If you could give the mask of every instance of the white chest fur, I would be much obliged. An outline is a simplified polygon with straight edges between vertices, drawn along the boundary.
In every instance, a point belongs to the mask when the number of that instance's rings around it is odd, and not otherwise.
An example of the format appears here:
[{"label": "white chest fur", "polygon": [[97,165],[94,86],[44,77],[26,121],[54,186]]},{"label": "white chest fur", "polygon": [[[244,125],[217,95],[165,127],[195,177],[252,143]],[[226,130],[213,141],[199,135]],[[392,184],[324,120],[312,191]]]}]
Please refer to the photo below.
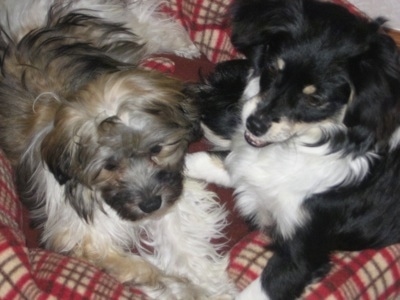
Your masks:
[{"label": "white chest fur", "polygon": [[273,144],[262,148],[255,148],[247,144],[243,138],[243,133],[239,131],[232,144],[232,151],[226,160],[226,166],[231,176],[232,184],[235,188],[238,208],[243,215],[253,218],[254,222],[261,227],[267,226],[276,223],[277,228],[284,237],[290,237],[296,227],[302,225],[307,219],[307,213],[302,206],[303,202],[309,195],[326,191],[333,186],[342,185],[361,180],[368,171],[370,156],[355,157],[345,156],[341,152],[330,153],[327,145],[308,147],[303,144],[318,136],[314,129],[300,137],[293,138],[286,142]]}]

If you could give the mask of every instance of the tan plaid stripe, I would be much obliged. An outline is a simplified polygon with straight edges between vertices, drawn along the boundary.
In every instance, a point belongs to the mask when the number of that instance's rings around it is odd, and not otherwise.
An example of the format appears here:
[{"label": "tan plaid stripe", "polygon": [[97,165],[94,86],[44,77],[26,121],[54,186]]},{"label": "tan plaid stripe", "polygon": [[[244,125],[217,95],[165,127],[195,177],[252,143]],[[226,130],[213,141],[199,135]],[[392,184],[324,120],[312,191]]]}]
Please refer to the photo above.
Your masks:
[{"label": "tan plaid stripe", "polygon": [[269,242],[269,238],[264,235],[254,232],[245,237],[230,253],[231,262],[228,268],[228,273],[235,282],[239,289],[243,289],[250,283],[260,275],[268,260],[271,256],[273,252],[265,250]]}]

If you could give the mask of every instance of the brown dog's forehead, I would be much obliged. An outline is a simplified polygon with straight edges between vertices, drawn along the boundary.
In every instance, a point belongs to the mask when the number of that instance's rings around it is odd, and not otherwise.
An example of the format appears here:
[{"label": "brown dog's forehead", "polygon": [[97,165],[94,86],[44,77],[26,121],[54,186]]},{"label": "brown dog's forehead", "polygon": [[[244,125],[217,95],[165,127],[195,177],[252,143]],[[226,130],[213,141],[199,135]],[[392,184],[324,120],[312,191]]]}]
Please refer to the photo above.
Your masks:
[{"label": "brown dog's forehead", "polygon": [[158,121],[154,118],[150,118],[147,116],[144,120],[137,118],[130,122],[129,126],[121,122],[107,124],[107,130],[101,130],[105,127],[103,122],[99,127],[99,138],[98,143],[102,146],[111,148],[116,152],[134,154],[148,153],[149,149],[157,145],[169,145],[178,143],[184,139],[187,130],[174,126],[171,124],[166,124]]}]

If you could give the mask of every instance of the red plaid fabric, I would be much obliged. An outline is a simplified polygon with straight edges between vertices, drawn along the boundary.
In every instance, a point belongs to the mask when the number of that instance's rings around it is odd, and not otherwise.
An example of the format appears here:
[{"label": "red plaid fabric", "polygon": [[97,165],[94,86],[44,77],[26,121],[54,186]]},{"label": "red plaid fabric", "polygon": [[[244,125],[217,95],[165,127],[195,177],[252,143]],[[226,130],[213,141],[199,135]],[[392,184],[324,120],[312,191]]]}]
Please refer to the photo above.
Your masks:
[{"label": "red plaid fabric", "polygon": [[258,232],[253,232],[242,239],[230,252],[230,262],[228,270],[230,276],[235,282],[238,288],[242,290],[260,275],[266,265],[268,260],[272,255],[272,251],[266,251],[264,247],[269,244],[270,238]]},{"label": "red plaid fabric", "polygon": [[[333,266],[329,274],[321,281],[310,285],[305,291],[301,299],[312,300],[318,300],[335,299],[339,300],[356,299],[379,299],[383,300],[392,299],[400,299],[400,243],[389,247],[378,250],[367,250],[359,252],[345,252],[337,253],[332,256]],[[270,239],[259,232],[254,232],[247,236],[231,250],[231,261],[228,271],[231,277],[236,283],[239,289],[243,289],[259,275],[273,253],[265,249],[269,243]]]},{"label": "red plaid fabric", "polygon": [[143,61],[140,65],[140,67],[146,70],[156,70],[168,75],[172,75],[173,74],[175,70],[175,66],[174,62],[170,59],[165,57],[152,57]]},{"label": "red plaid fabric", "polygon": [[230,41],[230,31],[228,13],[231,0],[169,0],[166,4],[165,10],[180,22],[187,30],[191,38],[202,53],[206,55],[211,62],[218,62],[240,57],[240,55],[235,50]]}]

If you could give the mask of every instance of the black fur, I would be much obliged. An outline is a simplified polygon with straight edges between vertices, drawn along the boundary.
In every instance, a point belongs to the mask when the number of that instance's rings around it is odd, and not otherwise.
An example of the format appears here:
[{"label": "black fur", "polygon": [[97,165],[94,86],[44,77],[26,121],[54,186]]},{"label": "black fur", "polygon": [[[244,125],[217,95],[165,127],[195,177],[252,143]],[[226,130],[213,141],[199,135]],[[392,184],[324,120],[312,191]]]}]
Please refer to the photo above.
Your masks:
[{"label": "black fur", "polygon": [[[274,123],[278,122],[284,117],[295,123],[317,123],[334,117],[343,123],[345,130],[328,132],[321,138],[319,144],[328,143],[331,153],[341,151],[342,155],[362,156],[374,152],[377,158],[371,161],[368,175],[359,183],[343,184],[323,193],[316,193],[303,200],[302,208],[309,214],[309,219],[295,230],[293,235],[285,237],[277,230],[272,232],[274,254],[262,274],[262,286],[271,299],[294,299],[300,296],[306,285],[330,271],[330,252],[338,250],[351,251],[372,248],[376,249],[400,242],[400,182],[400,145],[392,143],[400,138],[393,138],[395,131],[400,128],[400,65],[399,52],[394,41],[382,29],[383,19],[369,20],[352,14],[343,7],[330,3],[311,0],[237,0],[232,8],[233,28],[232,43],[247,56],[245,67],[233,70],[227,63],[221,64],[210,78],[203,81],[196,91],[203,116],[202,122],[220,136],[230,138],[240,125],[241,95],[245,86],[243,81],[251,72],[251,76],[260,76],[260,101],[255,110],[246,120],[246,130],[255,137],[262,137]],[[317,92],[310,95],[302,91],[306,85],[317,86]],[[277,59],[285,61],[285,68],[278,68]],[[234,112],[230,119],[228,107],[234,107]],[[226,92],[231,87],[233,94]],[[345,110],[343,118],[338,117]]]},{"label": "black fur", "polygon": [[196,99],[199,109],[201,121],[214,132],[221,137],[229,140],[234,132],[232,129],[237,127],[240,122],[240,105],[239,100],[244,89],[247,83],[247,78],[251,63],[247,60],[233,60],[220,63],[216,67],[214,72],[205,77],[202,77],[202,86],[196,83],[187,85],[185,92],[190,97]]}]

